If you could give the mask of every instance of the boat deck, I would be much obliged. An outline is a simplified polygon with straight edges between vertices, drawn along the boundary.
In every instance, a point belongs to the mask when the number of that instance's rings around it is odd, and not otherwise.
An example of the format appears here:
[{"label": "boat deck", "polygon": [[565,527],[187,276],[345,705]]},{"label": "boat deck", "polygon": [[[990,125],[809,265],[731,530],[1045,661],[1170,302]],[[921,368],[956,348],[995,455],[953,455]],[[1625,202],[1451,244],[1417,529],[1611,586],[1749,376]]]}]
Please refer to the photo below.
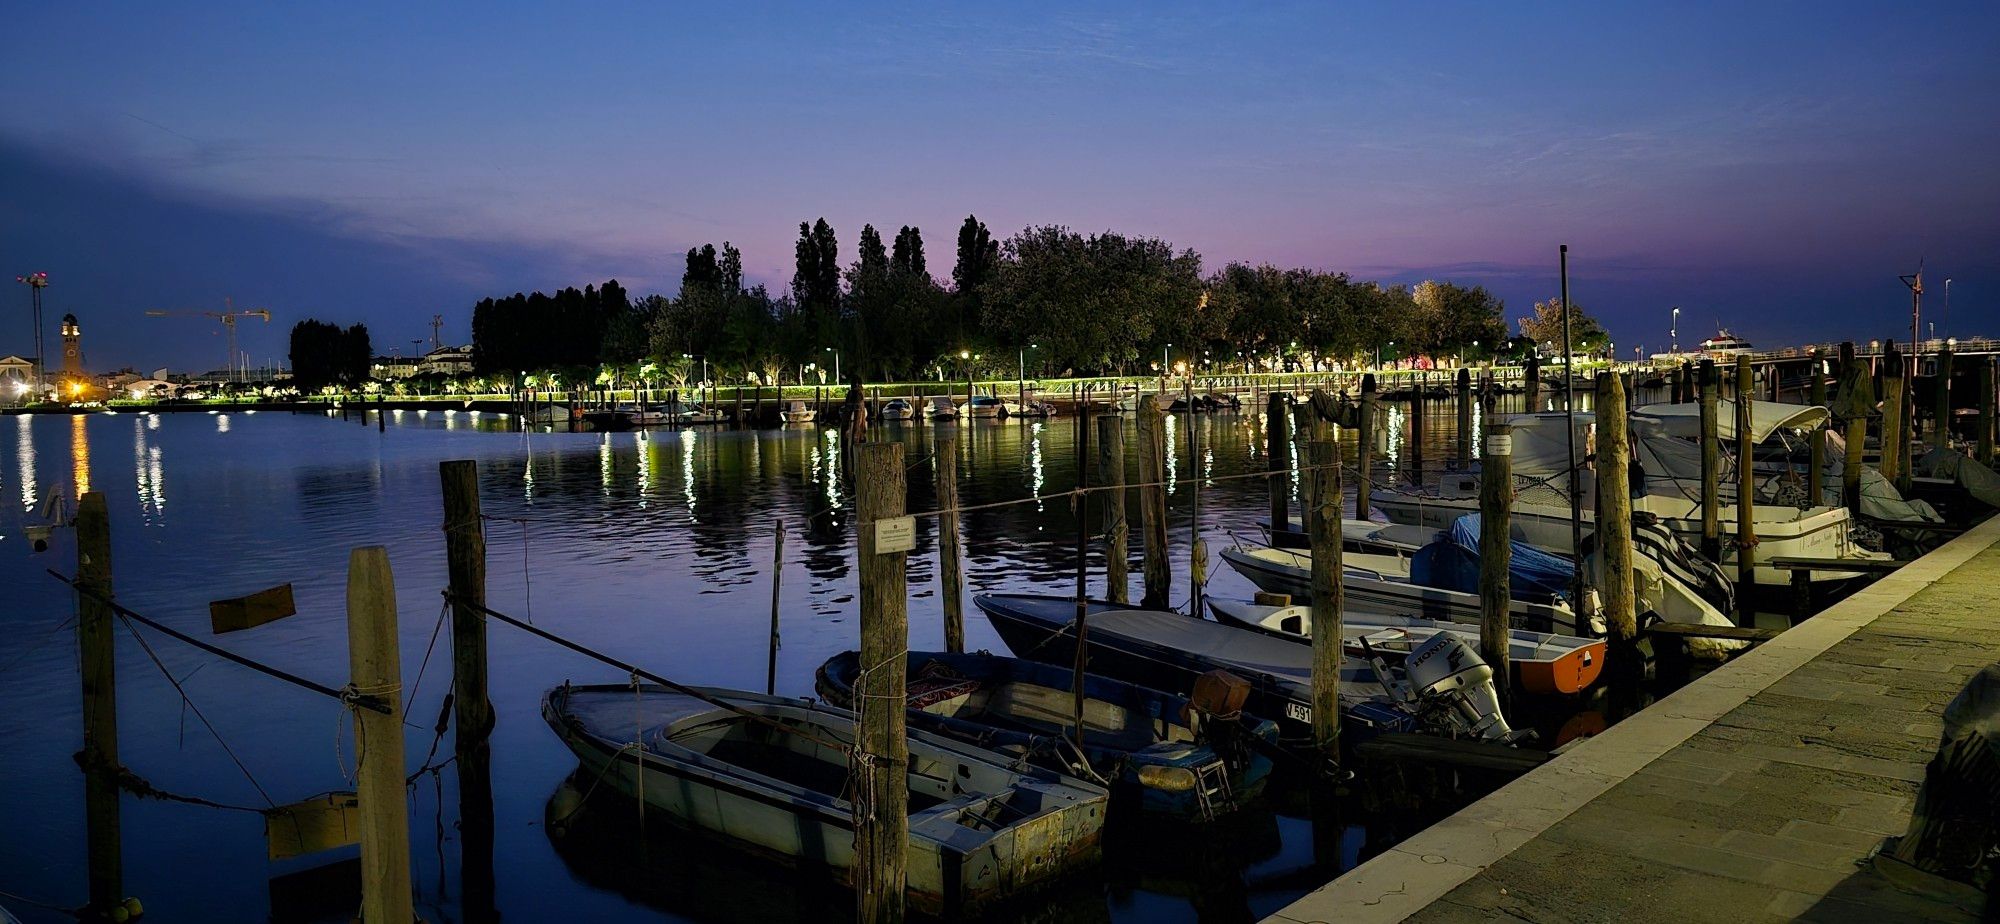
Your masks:
[{"label": "boat deck", "polygon": [[1864,861],[1885,836],[1903,833],[1926,765],[1938,744],[1943,707],[1977,670],[2000,659],[2000,618],[1992,605],[2000,568],[2000,518],[1996,518],[1495,792],[1276,913],[1270,922],[1551,921],[1978,920],[1984,909],[1976,891],[1905,892]]}]

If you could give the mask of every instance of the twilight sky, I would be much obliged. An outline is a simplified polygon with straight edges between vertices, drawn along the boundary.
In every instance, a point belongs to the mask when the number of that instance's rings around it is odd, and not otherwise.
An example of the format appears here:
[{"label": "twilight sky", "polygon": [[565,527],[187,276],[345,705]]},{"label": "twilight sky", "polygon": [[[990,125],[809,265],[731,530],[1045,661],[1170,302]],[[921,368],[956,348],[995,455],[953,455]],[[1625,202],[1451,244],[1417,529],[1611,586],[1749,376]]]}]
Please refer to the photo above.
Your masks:
[{"label": "twilight sky", "polygon": [[[90,367],[215,368],[226,350],[206,323],[144,318],[146,308],[270,307],[274,323],[241,333],[253,358],[282,357],[290,324],[305,317],[368,322],[382,351],[428,335],[431,314],[445,315],[447,339],[465,340],[477,298],[617,277],[636,292],[673,292],[688,245],[734,240],[757,280],[784,287],[798,221],[826,216],[850,261],[861,225],[922,227],[934,273],[948,276],[956,224],[974,212],[1001,236],[1043,222],[1156,236],[1202,252],[1207,270],[1232,260],[1324,267],[1397,282],[1441,278],[1495,289],[1514,318],[1555,291],[1556,244],[1571,244],[1573,297],[1629,346],[1664,349],[1669,306],[1682,305],[1684,345],[1720,323],[1764,346],[1907,332],[1909,299],[1896,277],[1928,261],[1926,312],[1946,335],[2000,334],[2000,5],[1985,3],[1866,7],[1841,3],[1396,5],[1376,11],[1322,4],[943,5],[411,4],[352,2],[312,13],[288,4],[16,4],[5,16],[10,40],[0,72],[0,270],[49,272],[48,312],[80,315]],[[0,296],[0,354],[33,350],[25,286]],[[1951,321],[1941,318],[1945,276],[1954,278]]]}]

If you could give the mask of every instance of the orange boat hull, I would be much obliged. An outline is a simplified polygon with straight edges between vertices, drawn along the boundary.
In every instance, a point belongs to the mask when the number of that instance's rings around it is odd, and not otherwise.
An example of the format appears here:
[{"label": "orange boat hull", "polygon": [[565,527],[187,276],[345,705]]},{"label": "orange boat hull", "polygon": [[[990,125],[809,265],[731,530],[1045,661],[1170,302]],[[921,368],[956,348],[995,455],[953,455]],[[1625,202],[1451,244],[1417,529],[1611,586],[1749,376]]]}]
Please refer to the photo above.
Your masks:
[{"label": "orange boat hull", "polygon": [[1525,691],[1537,693],[1573,694],[1588,688],[1599,676],[1602,670],[1605,656],[1605,644],[1600,640],[1548,661],[1514,662],[1513,666],[1519,683]]}]

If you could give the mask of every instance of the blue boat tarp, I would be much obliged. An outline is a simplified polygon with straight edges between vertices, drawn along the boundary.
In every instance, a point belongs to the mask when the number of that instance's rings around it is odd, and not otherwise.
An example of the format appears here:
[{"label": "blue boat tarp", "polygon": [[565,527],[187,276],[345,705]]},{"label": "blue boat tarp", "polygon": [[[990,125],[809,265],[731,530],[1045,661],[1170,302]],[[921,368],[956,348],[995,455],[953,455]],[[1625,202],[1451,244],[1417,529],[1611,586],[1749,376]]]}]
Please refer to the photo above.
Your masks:
[{"label": "blue boat tarp", "polygon": [[[1477,513],[1459,517],[1435,539],[1412,556],[1410,576],[1414,584],[1468,593],[1478,593],[1481,518]],[[1534,599],[1566,595],[1574,570],[1574,563],[1567,557],[1555,554],[1518,540],[1511,541],[1510,590],[1515,599]]]}]

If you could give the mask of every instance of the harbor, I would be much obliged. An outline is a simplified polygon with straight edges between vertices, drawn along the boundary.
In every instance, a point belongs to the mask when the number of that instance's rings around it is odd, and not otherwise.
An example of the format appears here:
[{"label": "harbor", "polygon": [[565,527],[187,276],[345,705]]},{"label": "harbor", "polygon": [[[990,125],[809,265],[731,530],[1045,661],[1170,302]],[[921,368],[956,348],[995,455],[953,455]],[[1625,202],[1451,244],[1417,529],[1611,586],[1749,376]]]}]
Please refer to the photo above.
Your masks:
[{"label": "harbor", "polygon": [[[287,920],[328,920],[369,881],[338,842],[280,851],[269,832],[297,798],[352,790],[365,702],[316,703],[271,677],[318,677],[322,691],[340,689],[362,546],[386,548],[408,754],[386,785],[409,791],[408,889],[420,914],[467,920],[636,904],[685,920],[814,919],[864,867],[791,838],[748,850],[748,804],[692,833],[665,777],[625,778],[620,763],[724,719],[745,729],[696,748],[748,767],[779,725],[833,761],[823,772],[786,762],[759,773],[836,794],[820,844],[847,838],[842,767],[865,725],[850,724],[883,655],[904,658],[912,760],[962,760],[972,793],[1071,785],[1073,842],[1004,889],[935,879],[975,858],[907,868],[911,912],[1064,920],[1310,920],[1350,898],[1382,915],[1465,913],[1481,880],[1429,878],[1406,907],[1359,894],[1404,863],[1509,870],[1477,850],[1562,837],[1561,804],[1581,820],[1618,781],[1596,769],[1557,801],[1537,796],[1595,753],[1619,754],[1662,723],[1686,734],[1656,746],[1662,772],[1708,761],[1667,753],[1707,741],[1678,702],[1751,689],[1735,677],[1866,624],[1848,612],[1932,585],[1992,531],[1990,522],[1910,563],[1874,552],[1844,560],[1808,557],[1766,584],[1732,560],[1695,568],[1704,514],[1675,513],[1624,540],[1657,559],[1636,586],[1605,588],[1579,558],[1516,541],[1494,651],[1481,527],[1398,521],[1396,504],[1514,459],[1517,483],[1539,482],[1525,425],[1563,404],[1560,389],[1479,390],[1466,374],[1455,397],[1382,401],[1370,376],[1352,394],[1265,392],[1260,406],[1186,410],[1147,392],[1125,413],[1108,394],[1088,413],[917,421],[830,419],[763,430],[664,424],[611,433],[458,410],[293,408],[290,413],[19,415],[0,471],[21,493],[5,515],[10,570],[41,622],[15,632],[2,682],[72,729],[80,722],[66,608],[90,612],[86,536],[111,543],[119,630],[107,652],[118,678],[121,887],[167,921],[194,907]],[[23,725],[0,730],[26,745],[5,811],[49,835],[8,868],[98,869],[99,818],[74,801],[65,735]],[[1678,386],[1634,392],[1612,375],[1577,418],[1629,404],[1630,448],[1690,394]],[[1828,431],[1826,417],[1785,410],[1797,459],[1756,458],[1776,485],[1808,481],[1794,463],[1846,455],[1804,450]],[[1345,552],[1339,644],[1316,643],[1318,554]],[[907,570],[866,577],[872,535],[907,512]],[[1855,803],[1854,831],[1882,830],[1899,808],[1865,780],[1831,783]],[[226,887],[171,860],[192,838],[237,855]],[[1418,669],[1430,652],[1493,662],[1492,681],[1430,679]],[[681,882],[695,853],[702,873],[763,897],[746,908]],[[298,612],[223,633],[220,611],[259,613],[271,586]],[[1925,760],[1916,715],[1902,722],[1898,799]],[[1518,810],[1550,821],[1468,839],[1464,820]],[[912,788],[911,853],[953,803],[948,789],[919,816]],[[1154,739],[1120,739],[1136,716],[1187,716]],[[870,640],[870,617],[899,609],[900,633]],[[1938,520],[1918,530],[1933,549],[1964,526]],[[871,498],[868,459],[898,487]],[[1661,430],[1662,458],[1697,444]],[[1584,430],[1586,451],[1612,451],[1604,433]],[[1965,499],[1946,505],[1961,524],[1979,516]],[[1839,491],[1841,471],[1829,468],[1812,488]],[[1162,864],[1161,848],[1206,859]],[[491,732],[468,752],[463,727]],[[1320,716],[1340,716],[1331,748]]]}]

